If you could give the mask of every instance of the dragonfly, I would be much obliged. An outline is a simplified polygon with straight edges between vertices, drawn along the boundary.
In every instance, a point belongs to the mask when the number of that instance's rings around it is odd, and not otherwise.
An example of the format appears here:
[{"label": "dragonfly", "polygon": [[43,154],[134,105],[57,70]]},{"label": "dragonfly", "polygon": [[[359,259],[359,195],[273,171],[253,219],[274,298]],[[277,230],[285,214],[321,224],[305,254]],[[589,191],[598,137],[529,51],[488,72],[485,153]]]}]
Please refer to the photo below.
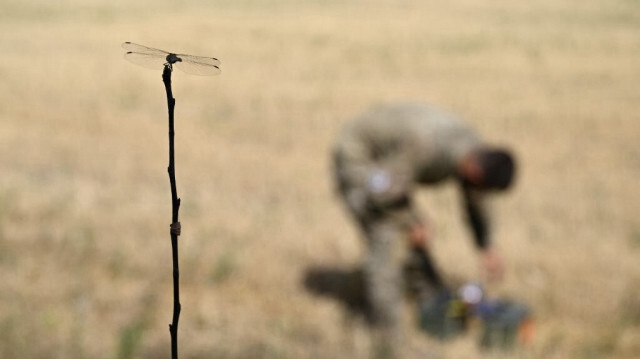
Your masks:
[{"label": "dragonfly", "polygon": [[129,61],[140,66],[152,69],[162,69],[166,66],[172,67],[174,66],[186,73],[195,75],[208,76],[219,74],[221,71],[219,67],[220,62],[217,58],[173,53],[129,42],[123,42],[122,47],[127,51],[123,57]]}]

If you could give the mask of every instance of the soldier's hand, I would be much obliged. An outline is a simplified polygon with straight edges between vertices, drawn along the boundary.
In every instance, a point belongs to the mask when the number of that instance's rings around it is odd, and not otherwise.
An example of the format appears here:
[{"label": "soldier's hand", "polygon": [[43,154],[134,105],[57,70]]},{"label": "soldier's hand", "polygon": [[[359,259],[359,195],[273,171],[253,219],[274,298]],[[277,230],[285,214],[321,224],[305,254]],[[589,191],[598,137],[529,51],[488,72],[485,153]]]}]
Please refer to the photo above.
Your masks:
[{"label": "soldier's hand", "polygon": [[502,259],[500,255],[494,250],[490,248],[486,248],[481,253],[481,258],[483,267],[488,280],[491,282],[497,282],[502,280],[504,275],[504,267]]},{"label": "soldier's hand", "polygon": [[408,235],[409,243],[413,248],[417,248],[423,250],[428,246],[428,238],[429,238],[426,227],[423,223],[415,223],[410,229]]}]

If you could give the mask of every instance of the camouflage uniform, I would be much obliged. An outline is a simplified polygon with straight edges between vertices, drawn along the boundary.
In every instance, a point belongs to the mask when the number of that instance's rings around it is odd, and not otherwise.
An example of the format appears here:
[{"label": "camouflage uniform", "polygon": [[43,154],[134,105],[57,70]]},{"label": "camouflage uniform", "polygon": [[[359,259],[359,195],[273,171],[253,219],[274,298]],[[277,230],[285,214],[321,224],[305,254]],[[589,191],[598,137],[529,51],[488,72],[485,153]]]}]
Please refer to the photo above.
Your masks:
[{"label": "camouflage uniform", "polygon": [[[431,107],[419,105],[383,105],[375,108],[347,124],[339,135],[334,148],[335,173],[339,191],[348,208],[360,225],[367,238],[369,250],[364,264],[365,282],[373,322],[381,337],[376,340],[388,357],[397,357],[401,339],[400,328],[400,316],[402,296],[402,269],[408,253],[406,239],[409,229],[421,219],[411,204],[411,193],[416,184],[432,184],[456,176],[460,160],[467,154],[483,145],[476,135],[454,117]],[[473,196],[466,193],[467,205],[475,209],[482,208],[474,203]],[[481,216],[483,211],[477,210],[477,214]]]}]

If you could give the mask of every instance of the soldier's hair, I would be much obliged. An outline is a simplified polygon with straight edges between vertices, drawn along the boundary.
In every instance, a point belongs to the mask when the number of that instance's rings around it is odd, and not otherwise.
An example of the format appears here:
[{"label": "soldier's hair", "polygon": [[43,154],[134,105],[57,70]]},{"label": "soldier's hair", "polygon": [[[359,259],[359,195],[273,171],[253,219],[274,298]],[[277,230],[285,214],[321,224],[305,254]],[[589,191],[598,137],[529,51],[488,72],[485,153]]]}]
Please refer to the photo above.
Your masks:
[{"label": "soldier's hair", "polygon": [[504,190],[508,188],[511,184],[515,175],[515,161],[509,151],[502,149],[490,149],[479,152],[477,159],[483,171],[483,185],[487,187]]}]

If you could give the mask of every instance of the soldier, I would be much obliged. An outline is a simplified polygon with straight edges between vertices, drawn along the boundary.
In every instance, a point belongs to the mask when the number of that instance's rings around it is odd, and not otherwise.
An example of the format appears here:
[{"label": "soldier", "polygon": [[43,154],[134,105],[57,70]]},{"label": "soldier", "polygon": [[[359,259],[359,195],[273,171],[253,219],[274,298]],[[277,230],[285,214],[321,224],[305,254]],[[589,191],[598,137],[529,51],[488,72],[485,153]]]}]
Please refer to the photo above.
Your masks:
[{"label": "soldier", "polygon": [[340,194],[367,238],[368,254],[364,264],[365,287],[375,334],[374,341],[378,346],[377,353],[380,357],[399,357],[400,315],[403,290],[402,272],[407,259],[419,262],[424,276],[436,288],[443,287],[443,283],[428,254],[428,235],[425,224],[412,205],[412,192],[417,185],[430,185],[452,178],[459,183],[468,222],[485,268],[490,278],[499,278],[502,273],[502,263],[499,255],[492,249],[487,214],[483,198],[485,193],[507,189],[513,180],[514,162],[508,151],[486,146],[474,132],[453,116],[428,106],[418,105],[383,105],[375,108],[346,125],[339,135],[334,148],[335,174]]}]

